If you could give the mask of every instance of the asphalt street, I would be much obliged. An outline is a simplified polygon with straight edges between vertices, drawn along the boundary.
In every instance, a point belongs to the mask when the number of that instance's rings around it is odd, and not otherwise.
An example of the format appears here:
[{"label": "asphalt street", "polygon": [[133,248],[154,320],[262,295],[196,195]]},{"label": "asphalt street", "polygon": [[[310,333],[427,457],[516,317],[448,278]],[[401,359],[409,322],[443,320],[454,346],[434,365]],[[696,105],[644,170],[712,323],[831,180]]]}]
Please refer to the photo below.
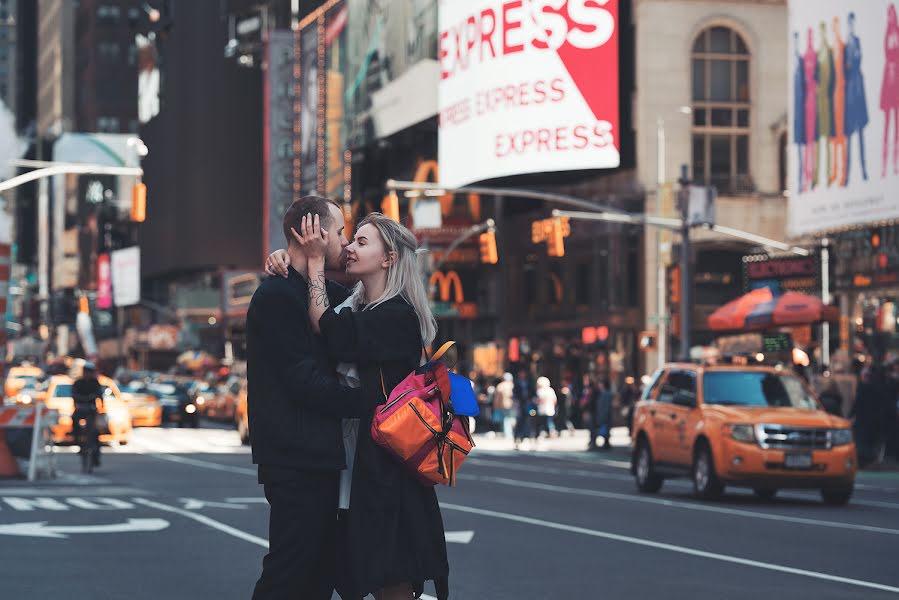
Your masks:
[{"label": "asphalt street", "polygon": [[[854,500],[846,507],[827,507],[811,492],[785,492],[769,502],[756,499],[749,490],[732,489],[723,500],[709,504],[692,499],[688,481],[668,481],[659,495],[638,495],[628,470],[626,448],[603,454],[571,451],[520,452],[478,449],[462,468],[457,488],[439,490],[449,545],[452,599],[686,598],[735,599],[769,597],[871,600],[899,596],[899,473],[862,473]],[[107,450],[102,467],[91,477],[78,476],[77,455],[62,452],[57,459],[65,476],[53,483],[0,482],[0,598],[65,598],[72,600],[249,599],[266,550],[268,510],[247,451],[233,431],[216,428],[137,430],[129,446]]]}]

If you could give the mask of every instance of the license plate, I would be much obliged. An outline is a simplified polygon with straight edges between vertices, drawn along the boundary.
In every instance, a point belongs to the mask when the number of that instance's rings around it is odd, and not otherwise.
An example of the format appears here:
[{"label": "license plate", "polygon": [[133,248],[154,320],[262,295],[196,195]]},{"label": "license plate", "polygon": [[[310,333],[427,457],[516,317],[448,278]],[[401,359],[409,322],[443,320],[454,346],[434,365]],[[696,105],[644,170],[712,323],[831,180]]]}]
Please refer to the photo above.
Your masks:
[{"label": "license plate", "polygon": [[784,455],[784,466],[787,468],[793,468],[798,469],[811,468],[813,464],[811,453],[793,453]]}]

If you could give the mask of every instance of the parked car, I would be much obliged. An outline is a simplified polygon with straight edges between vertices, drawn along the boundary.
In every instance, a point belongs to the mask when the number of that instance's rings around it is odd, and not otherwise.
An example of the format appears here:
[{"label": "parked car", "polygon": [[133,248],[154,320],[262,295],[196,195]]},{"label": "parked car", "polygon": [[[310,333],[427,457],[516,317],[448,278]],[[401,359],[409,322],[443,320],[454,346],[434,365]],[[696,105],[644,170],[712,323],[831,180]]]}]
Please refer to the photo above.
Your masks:
[{"label": "parked car", "polygon": [[707,367],[694,364],[669,364],[656,373],[635,410],[633,437],[635,441],[631,468],[639,491],[647,493],[658,492],[668,477],[691,476],[695,495],[708,499],[720,496],[728,485],[751,487],[759,498],[772,498],[781,488],[818,488],[826,504],[847,504],[852,494],[857,468],[856,448],[849,421],[827,413],[801,378],[786,368],[723,366]]}]

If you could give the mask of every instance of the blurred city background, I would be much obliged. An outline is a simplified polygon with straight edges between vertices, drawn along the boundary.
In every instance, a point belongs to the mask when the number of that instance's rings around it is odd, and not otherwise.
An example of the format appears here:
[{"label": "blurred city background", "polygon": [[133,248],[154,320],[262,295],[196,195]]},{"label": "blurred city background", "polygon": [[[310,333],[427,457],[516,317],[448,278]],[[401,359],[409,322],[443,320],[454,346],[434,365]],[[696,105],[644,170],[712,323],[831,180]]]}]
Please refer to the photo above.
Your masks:
[{"label": "blurred city background", "polygon": [[[124,505],[197,525],[182,513],[205,514],[251,532],[249,544],[210,530],[186,543],[203,555],[193,572],[216,583],[134,583],[126,564],[110,590],[46,579],[44,592],[80,590],[83,598],[248,597],[264,548],[265,522],[247,451],[246,312],[269,252],[285,247],[281,218],[292,200],[314,192],[341,203],[349,237],[364,215],[378,210],[409,226],[427,251],[420,264],[439,326],[437,344],[454,339],[460,348],[457,371],[471,377],[482,409],[474,427],[479,448],[457,490],[441,491],[441,501],[478,508],[444,515],[470,542],[449,545],[460,598],[547,598],[604,596],[746,598],[749,590],[791,590],[796,597],[872,598],[899,592],[899,580],[888,565],[899,485],[899,23],[890,0],[326,0],[0,0],[0,333],[7,376],[0,416],[0,474],[30,487],[0,487],[0,535],[23,545],[0,556],[20,568],[12,586],[24,598],[35,589],[34,558],[66,554],[13,522],[18,505],[68,518],[77,530],[85,503],[128,512]],[[777,458],[799,487],[822,489],[827,504],[846,504],[807,477],[828,469],[809,430],[821,431],[830,452],[848,427],[853,451],[835,461],[848,508],[822,507],[801,492],[764,505],[778,492],[770,481],[718,511],[686,510],[683,524],[661,513],[678,509],[645,502],[654,476],[668,479],[655,436],[642,437],[639,401],[709,408],[711,390],[698,385],[704,368],[802,378],[810,405],[785,392],[786,406],[812,408],[820,417],[755,416],[749,440],[764,449],[768,425],[809,442],[808,464]],[[103,467],[82,475],[72,444],[71,385],[87,360],[97,364],[108,399]],[[741,485],[739,457],[692,436],[684,460],[670,462],[694,481],[669,492],[685,507],[712,496],[697,476],[706,443],[722,478]],[[560,525],[525,535],[490,510]],[[551,407],[522,393],[544,377],[556,395]],[[703,587],[689,576],[711,560],[724,560]],[[683,443],[694,422],[685,416],[670,443]],[[159,558],[170,575],[180,570],[177,553]],[[173,542],[167,538],[141,550],[150,558]],[[506,402],[501,382],[507,372],[515,390]],[[660,543],[684,546],[670,560]],[[639,577],[649,560],[660,579]],[[641,448],[656,461],[640,469]],[[720,435],[740,441],[730,423]],[[780,541],[773,554],[761,536]],[[221,574],[224,560],[241,566]],[[742,546],[728,532],[750,536]]]}]

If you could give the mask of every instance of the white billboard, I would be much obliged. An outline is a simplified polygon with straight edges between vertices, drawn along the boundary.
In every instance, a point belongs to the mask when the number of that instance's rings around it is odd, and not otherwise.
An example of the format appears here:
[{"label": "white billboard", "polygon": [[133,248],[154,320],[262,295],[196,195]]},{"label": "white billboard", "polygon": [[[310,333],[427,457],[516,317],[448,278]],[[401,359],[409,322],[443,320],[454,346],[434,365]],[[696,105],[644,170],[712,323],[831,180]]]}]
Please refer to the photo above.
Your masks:
[{"label": "white billboard", "polygon": [[439,38],[438,55],[441,71],[439,90],[439,177],[441,184],[452,187],[501,176],[537,172],[618,167],[620,163],[618,56],[618,0],[441,0],[439,6]]},{"label": "white billboard", "polygon": [[140,247],[135,246],[111,252],[110,258],[114,305],[118,307],[132,306],[139,303],[141,294],[140,283],[141,270],[140,265]]},{"label": "white billboard", "polygon": [[789,91],[790,144],[788,149],[789,231],[795,235],[833,230],[849,226],[899,218],[899,41],[899,25],[893,0],[868,0],[850,3],[839,0],[789,0],[790,36],[789,64],[791,73]]}]

